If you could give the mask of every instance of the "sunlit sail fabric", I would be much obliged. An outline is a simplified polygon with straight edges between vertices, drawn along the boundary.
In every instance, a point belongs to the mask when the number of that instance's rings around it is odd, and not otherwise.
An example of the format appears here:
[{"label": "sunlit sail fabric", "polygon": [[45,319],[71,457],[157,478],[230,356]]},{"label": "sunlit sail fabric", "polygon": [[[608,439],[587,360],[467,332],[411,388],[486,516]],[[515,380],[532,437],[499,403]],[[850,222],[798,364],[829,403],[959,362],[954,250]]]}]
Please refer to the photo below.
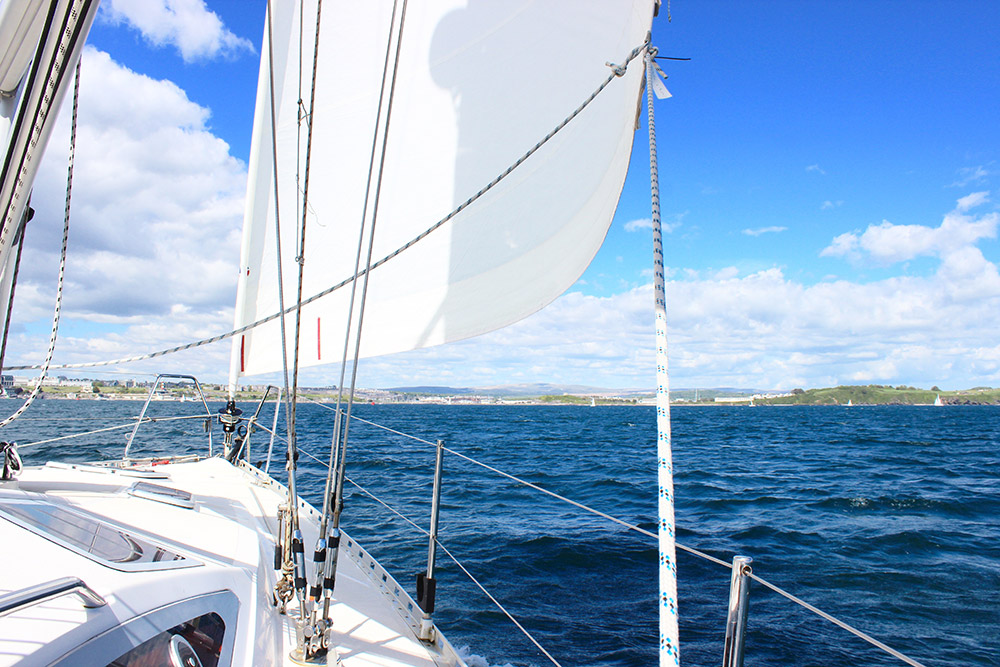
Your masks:
[{"label": "sunlit sail fabric", "polygon": [[[384,140],[385,153],[372,258],[377,261],[419,235],[503,172],[580,105],[611,72],[606,63],[620,63],[644,41],[651,25],[653,0],[410,2],[405,16],[388,131],[376,126],[384,71],[389,33],[400,29],[389,2],[325,2],[321,25],[304,266],[304,297],[309,297],[353,275],[360,225],[372,219],[375,189],[363,210],[375,135],[374,185]],[[371,273],[359,357],[382,355],[463,339],[503,327],[542,308],[569,287],[585,269],[604,239],[620,194],[629,159],[643,73],[639,59],[572,122],[493,189],[434,232]],[[306,0],[300,27],[299,2],[272,4],[277,160],[286,308],[295,302],[297,232],[301,216],[301,182],[296,182],[296,165],[304,166],[306,131],[297,129],[301,88],[303,114],[309,107],[316,2]],[[267,35],[265,31],[251,158],[235,324],[238,328],[278,312],[274,193]],[[302,308],[301,366],[340,361],[350,293],[348,285]],[[281,370],[279,321],[274,320],[234,339],[232,377]],[[286,316],[290,355],[294,314]],[[382,103],[381,125],[388,114],[387,100]]]}]

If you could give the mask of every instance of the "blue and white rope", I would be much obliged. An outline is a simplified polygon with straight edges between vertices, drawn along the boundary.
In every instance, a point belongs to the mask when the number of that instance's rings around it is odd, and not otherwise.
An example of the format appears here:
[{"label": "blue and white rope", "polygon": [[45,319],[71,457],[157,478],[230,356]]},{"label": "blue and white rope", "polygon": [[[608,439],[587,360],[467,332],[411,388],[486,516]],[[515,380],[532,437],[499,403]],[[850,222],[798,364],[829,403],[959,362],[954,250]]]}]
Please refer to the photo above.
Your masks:
[{"label": "blue and white rope", "polygon": [[660,620],[659,663],[661,667],[679,667],[679,636],[676,555],[671,440],[665,285],[659,200],[659,189],[655,131],[652,82],[655,75],[652,66],[655,49],[649,48],[646,53],[647,107],[649,142],[654,264],[656,371],[658,511],[659,575],[659,616]]}]

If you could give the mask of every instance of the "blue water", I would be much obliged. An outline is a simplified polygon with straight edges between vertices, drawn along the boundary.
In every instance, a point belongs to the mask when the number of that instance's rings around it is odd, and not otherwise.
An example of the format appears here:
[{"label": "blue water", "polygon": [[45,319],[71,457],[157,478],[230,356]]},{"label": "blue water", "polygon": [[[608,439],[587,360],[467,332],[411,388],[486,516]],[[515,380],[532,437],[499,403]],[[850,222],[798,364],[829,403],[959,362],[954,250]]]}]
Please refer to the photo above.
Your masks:
[{"label": "blue water", "polygon": [[[1000,664],[1000,407],[738,407],[675,407],[673,416],[678,541],[728,561],[737,553],[752,556],[755,573],[930,666]],[[563,665],[641,666],[656,663],[656,545],[650,538],[597,518],[446,454],[440,539]],[[650,407],[361,406],[357,415],[430,441],[443,439],[448,447],[644,528],[655,531],[655,413]],[[746,666],[811,665],[821,666],[894,665],[904,664],[756,584],[751,591]],[[432,447],[355,422],[349,452],[348,476],[421,525],[428,524],[434,454]],[[443,554],[439,554],[437,621],[454,644],[466,647],[488,665],[544,665],[549,663]],[[682,552],[679,558],[682,665],[713,665],[721,663],[729,570]],[[345,498],[344,526],[408,586],[425,566],[427,539],[351,486]],[[120,422],[137,411],[137,403],[44,400],[2,435],[23,442]],[[28,463],[120,456],[126,431],[111,432],[22,450]],[[140,431],[136,453],[199,450],[205,441],[200,422],[158,422]],[[326,459],[332,413],[317,405],[304,405],[299,419],[302,448]],[[323,481],[319,466],[303,455],[298,483],[306,498],[320,505]],[[161,403],[152,407],[162,415],[195,409],[191,404]],[[252,459],[261,459],[267,442],[255,439]]]}]

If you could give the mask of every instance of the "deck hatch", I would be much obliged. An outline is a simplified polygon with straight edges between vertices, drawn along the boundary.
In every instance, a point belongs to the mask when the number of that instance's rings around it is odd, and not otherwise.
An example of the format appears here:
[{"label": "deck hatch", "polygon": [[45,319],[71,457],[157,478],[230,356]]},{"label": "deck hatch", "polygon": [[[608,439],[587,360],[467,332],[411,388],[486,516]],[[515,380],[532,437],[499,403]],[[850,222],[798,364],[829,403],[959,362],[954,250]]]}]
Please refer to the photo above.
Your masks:
[{"label": "deck hatch", "polygon": [[137,482],[129,489],[128,493],[133,496],[164,503],[188,509],[194,509],[193,495],[190,492],[183,490],[145,482]]},{"label": "deck hatch", "polygon": [[124,570],[142,570],[184,567],[198,564],[169,548],[156,544],[145,538],[106,522],[102,518],[74,508],[42,498],[1,496],[0,501],[0,517],[6,518],[26,529],[109,567]]}]

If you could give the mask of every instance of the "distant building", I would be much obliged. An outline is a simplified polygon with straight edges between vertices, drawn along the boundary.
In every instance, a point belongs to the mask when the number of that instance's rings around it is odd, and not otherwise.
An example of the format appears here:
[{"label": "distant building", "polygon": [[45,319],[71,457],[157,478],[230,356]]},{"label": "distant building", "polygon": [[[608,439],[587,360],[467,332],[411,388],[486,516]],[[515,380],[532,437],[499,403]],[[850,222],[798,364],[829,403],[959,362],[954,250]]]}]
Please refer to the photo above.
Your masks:
[{"label": "distant building", "polygon": [[14,388],[14,376],[10,375],[2,375],[0,378],[0,386],[5,390]]}]

